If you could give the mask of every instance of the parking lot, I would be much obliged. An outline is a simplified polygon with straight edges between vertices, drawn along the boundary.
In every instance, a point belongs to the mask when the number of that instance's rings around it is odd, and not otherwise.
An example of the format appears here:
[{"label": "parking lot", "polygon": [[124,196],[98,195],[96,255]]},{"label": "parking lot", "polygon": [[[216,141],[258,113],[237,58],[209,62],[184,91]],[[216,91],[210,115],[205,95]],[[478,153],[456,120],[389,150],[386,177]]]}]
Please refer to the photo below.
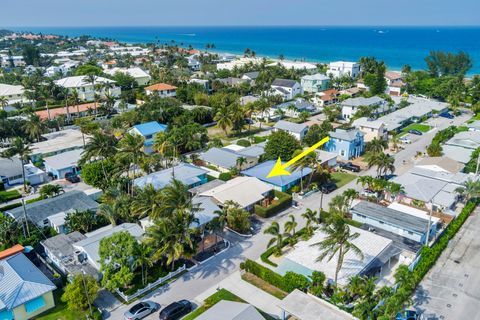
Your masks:
[{"label": "parking lot", "polygon": [[480,319],[480,314],[478,311],[480,304],[480,254],[480,239],[477,234],[480,227],[480,209],[476,209],[457,235],[451,242],[434,267],[427,275],[420,284],[417,289],[414,296],[414,307],[423,317],[423,319],[433,320],[440,319],[467,319],[471,320]]}]

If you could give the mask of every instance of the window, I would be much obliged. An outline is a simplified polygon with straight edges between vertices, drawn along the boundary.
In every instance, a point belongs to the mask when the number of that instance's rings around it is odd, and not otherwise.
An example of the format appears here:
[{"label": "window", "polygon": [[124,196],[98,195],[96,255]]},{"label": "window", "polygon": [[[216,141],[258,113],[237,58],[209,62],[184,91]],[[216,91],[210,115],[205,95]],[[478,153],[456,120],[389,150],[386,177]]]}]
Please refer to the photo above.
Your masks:
[{"label": "window", "polygon": [[26,312],[28,313],[32,313],[44,307],[45,307],[46,304],[44,299],[43,296],[41,296],[29,301],[28,301],[24,304]]}]

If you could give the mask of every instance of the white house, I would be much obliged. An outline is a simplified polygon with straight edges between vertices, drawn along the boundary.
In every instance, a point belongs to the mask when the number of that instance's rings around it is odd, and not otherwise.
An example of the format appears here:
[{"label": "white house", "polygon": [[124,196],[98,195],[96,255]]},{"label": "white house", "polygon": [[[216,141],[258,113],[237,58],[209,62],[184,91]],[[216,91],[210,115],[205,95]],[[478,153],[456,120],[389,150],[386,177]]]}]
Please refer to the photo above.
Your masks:
[{"label": "white house", "polygon": [[320,92],[326,90],[329,86],[330,78],[322,74],[318,73],[317,74],[311,75],[306,75],[301,78],[301,85],[304,91],[309,92],[315,93]]},{"label": "white house", "polygon": [[388,132],[385,124],[381,120],[377,120],[371,119],[364,117],[362,117],[357,119],[352,123],[353,127],[357,128],[359,130],[364,133],[364,138],[365,142],[369,142],[376,138],[376,139],[385,140],[388,138]]},{"label": "white house", "polygon": [[386,93],[393,96],[400,96],[401,94],[401,90],[405,83],[403,82],[402,75],[400,72],[391,71],[387,71],[385,74],[385,78],[387,82],[387,84]]},{"label": "white house", "polygon": [[384,108],[380,107],[386,107],[386,101],[379,97],[376,96],[367,98],[361,97],[351,98],[347,99],[341,103],[342,107],[342,117],[346,120],[350,120],[355,114],[359,109],[361,107],[369,107],[372,111],[373,114],[381,114],[385,112]]},{"label": "white house", "polygon": [[[6,158],[0,158],[0,181],[6,186],[10,186],[23,183],[22,170],[22,163],[18,157],[14,157],[10,159]],[[25,179],[32,185],[37,185],[43,183],[47,180],[47,176],[45,172],[30,163],[24,165],[25,175]]]},{"label": "white house", "polygon": [[347,75],[353,78],[359,77],[358,76],[360,72],[360,64],[356,62],[337,61],[335,62],[331,62],[328,67],[327,74],[327,75],[331,75],[335,78],[336,78]]},{"label": "white house", "polygon": [[157,83],[144,88],[147,95],[151,95],[156,94],[160,97],[164,98],[169,97],[175,97],[176,95],[176,91],[177,87],[168,84],[162,83]]},{"label": "white house", "polygon": [[[88,76],[75,76],[71,77],[68,77],[55,81],[55,84],[61,87],[68,89],[70,95],[75,89],[78,93],[78,95],[81,100],[92,101],[94,100],[95,94],[99,94],[100,96],[105,97],[107,93],[111,96],[115,97],[119,97],[121,93],[121,88],[115,85],[115,81],[102,77],[96,76],[94,83],[88,81]],[[99,89],[96,85],[110,85],[111,87],[107,88],[103,88]]]},{"label": "white house", "polygon": [[274,95],[278,95],[282,96],[284,100],[289,100],[293,99],[296,95],[301,94],[303,94],[303,90],[301,84],[294,80],[284,79],[275,79],[271,85],[271,93]]},{"label": "white house", "polygon": [[308,130],[308,126],[304,124],[299,124],[283,120],[279,120],[274,126],[274,131],[279,131],[277,130],[285,131],[289,133],[299,140],[302,140],[306,134]]},{"label": "white house", "polygon": [[115,68],[104,70],[104,72],[110,75],[113,75],[118,72],[121,73],[126,74],[134,78],[138,85],[141,86],[148,84],[151,79],[151,76],[147,72],[142,69],[138,67],[126,68],[119,68],[115,67]]},{"label": "white house", "polygon": [[4,97],[7,99],[7,103],[8,105],[16,103],[25,103],[30,101],[25,97],[24,92],[24,87],[20,85],[15,85],[1,84],[0,82],[0,97]]}]

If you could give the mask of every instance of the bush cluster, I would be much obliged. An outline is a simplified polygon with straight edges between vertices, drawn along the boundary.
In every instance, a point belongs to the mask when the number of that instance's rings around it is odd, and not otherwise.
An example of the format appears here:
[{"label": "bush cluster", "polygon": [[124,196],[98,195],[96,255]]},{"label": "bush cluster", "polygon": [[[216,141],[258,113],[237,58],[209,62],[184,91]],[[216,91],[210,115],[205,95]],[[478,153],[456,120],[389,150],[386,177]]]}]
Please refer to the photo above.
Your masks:
[{"label": "bush cluster", "polygon": [[255,205],[255,213],[259,216],[265,218],[271,217],[272,216],[291,206],[292,202],[292,196],[286,193],[275,190],[274,195],[279,199],[274,203],[265,208],[259,205]]}]

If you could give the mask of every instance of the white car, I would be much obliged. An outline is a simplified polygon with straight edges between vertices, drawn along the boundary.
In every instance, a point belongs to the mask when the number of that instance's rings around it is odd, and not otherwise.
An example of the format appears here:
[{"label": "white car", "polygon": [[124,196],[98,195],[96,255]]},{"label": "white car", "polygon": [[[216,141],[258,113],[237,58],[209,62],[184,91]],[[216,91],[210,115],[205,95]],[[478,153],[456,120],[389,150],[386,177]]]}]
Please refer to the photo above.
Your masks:
[{"label": "white car", "polygon": [[411,140],[405,137],[402,137],[398,140],[402,143],[407,144],[411,144]]}]

